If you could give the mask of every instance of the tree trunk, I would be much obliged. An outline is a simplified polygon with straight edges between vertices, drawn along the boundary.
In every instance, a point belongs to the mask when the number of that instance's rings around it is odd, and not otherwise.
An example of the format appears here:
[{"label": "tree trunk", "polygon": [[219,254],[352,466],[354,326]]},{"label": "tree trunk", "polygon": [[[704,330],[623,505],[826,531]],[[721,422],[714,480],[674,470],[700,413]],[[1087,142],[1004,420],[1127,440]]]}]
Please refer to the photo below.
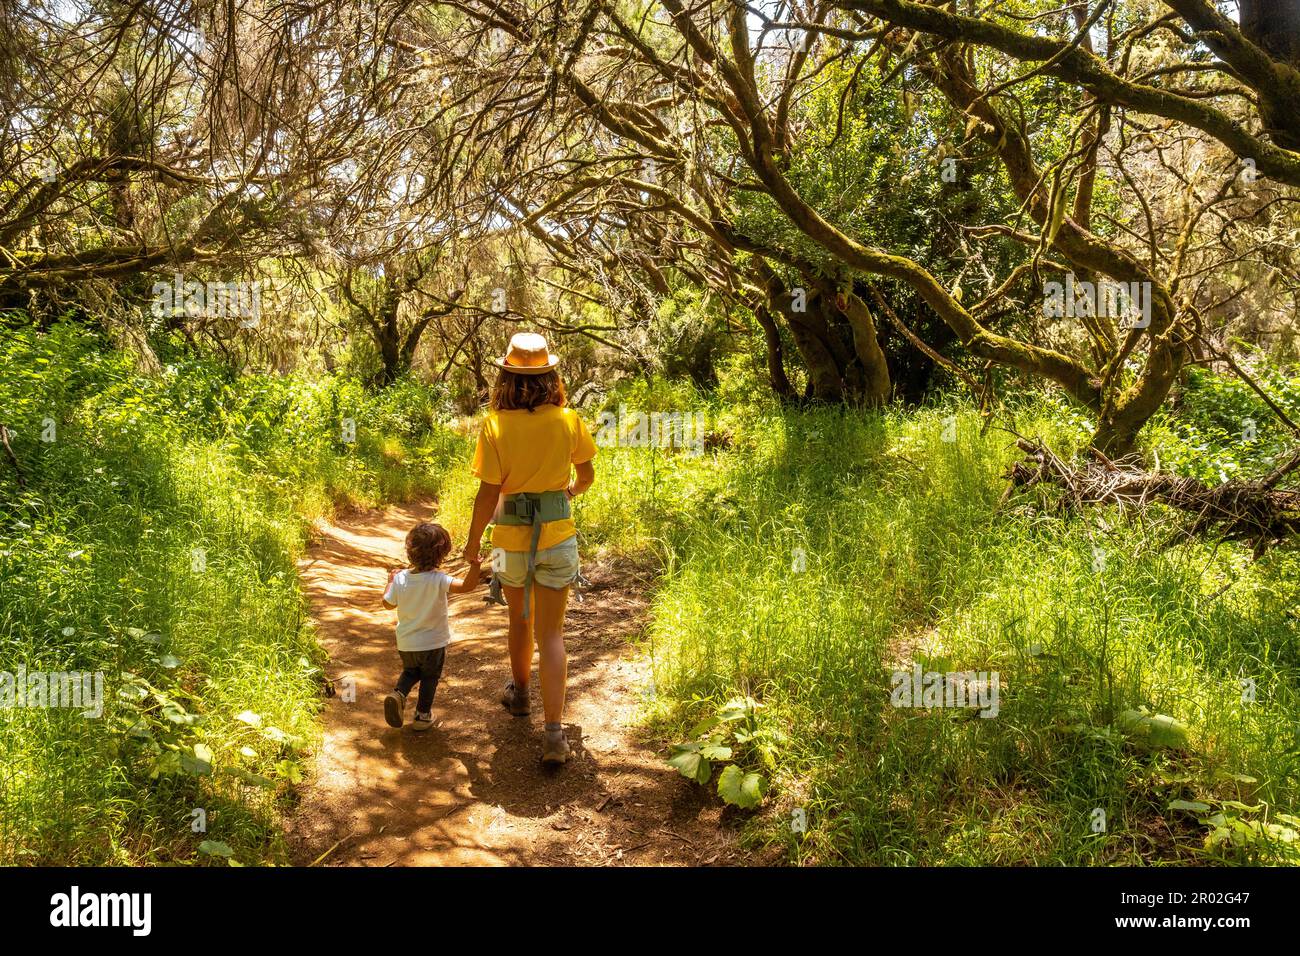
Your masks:
[{"label": "tree trunk", "polygon": [[834,365],[841,384],[841,393],[837,401],[857,404],[863,400],[866,384],[863,368],[856,360],[852,343],[853,335],[848,323],[837,305],[835,287],[827,281],[807,278],[806,283],[817,291],[810,298],[810,309],[800,316],[806,328],[824,346]]},{"label": "tree trunk", "polygon": [[782,402],[789,402],[795,398],[795,393],[784,368],[783,346],[779,328],[766,305],[759,303],[754,306],[753,312],[763,331],[766,347],[766,357],[768,373],[773,391]]},{"label": "tree trunk", "polygon": [[[1242,32],[1250,40],[1274,58],[1300,70],[1300,0],[1239,0]],[[1281,80],[1278,89],[1271,91],[1273,95],[1260,97],[1260,113],[1276,144],[1292,150],[1300,150],[1300,83],[1300,77],[1293,73],[1290,78]]]},{"label": "tree trunk", "polygon": [[813,400],[832,404],[842,402],[845,397],[845,385],[834,357],[824,341],[805,322],[806,314],[788,313],[788,319],[794,340],[809,374],[808,396]]},{"label": "tree trunk", "polygon": [[864,371],[863,403],[870,407],[880,407],[887,403],[891,396],[892,385],[885,355],[879,343],[876,322],[866,303],[850,291],[843,299],[843,314],[851,327],[856,356]]},{"label": "tree trunk", "polygon": [[[783,316],[791,332],[794,343],[809,377],[805,397],[827,403],[841,403],[845,397],[845,387],[840,368],[826,342],[818,334],[816,320],[810,321],[808,309],[813,303],[809,290],[802,290],[798,304],[780,276],[769,266],[760,260],[756,264],[756,270],[763,282],[770,311]],[[801,305],[801,311],[795,311],[796,304]]]},{"label": "tree trunk", "polygon": [[1276,58],[1300,68],[1300,0],[1240,0],[1240,26],[1246,37]]},{"label": "tree trunk", "polygon": [[753,308],[754,316],[763,332],[763,342],[767,352],[767,378],[771,383],[772,391],[781,402],[789,402],[794,400],[794,386],[790,384],[790,378],[785,373],[785,347],[781,341],[781,331],[766,303],[756,302]]},{"label": "tree trunk", "polygon": [[400,302],[400,296],[393,286],[391,279],[386,279],[386,285],[381,304],[376,317],[375,336],[382,362],[382,370],[379,377],[379,383],[382,388],[391,385],[409,368],[409,358],[405,356],[397,318]]}]

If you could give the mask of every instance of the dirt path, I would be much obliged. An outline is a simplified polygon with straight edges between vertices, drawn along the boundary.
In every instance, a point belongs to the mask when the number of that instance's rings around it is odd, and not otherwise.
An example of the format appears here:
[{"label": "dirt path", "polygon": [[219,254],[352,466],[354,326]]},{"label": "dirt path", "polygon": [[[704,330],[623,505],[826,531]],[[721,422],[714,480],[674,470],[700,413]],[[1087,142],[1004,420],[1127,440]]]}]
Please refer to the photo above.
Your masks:
[{"label": "dirt path", "polygon": [[[434,516],[433,506],[415,505],[359,514],[336,525],[322,523],[301,570],[321,642],[330,657],[329,676],[356,678],[356,702],[329,697],[324,714],[325,737],[302,801],[287,823],[296,863],[364,866],[546,864],[593,865],[696,865],[741,862],[716,801],[666,767],[659,752],[632,727],[638,701],[648,683],[648,666],[634,656],[627,642],[642,625],[646,605],[639,589],[605,567],[583,567],[593,586],[585,603],[571,603],[566,632],[569,654],[569,702],[564,721],[574,753],[567,766],[553,771],[540,765],[540,703],[534,666],[532,718],[512,718],[496,700],[508,674],[505,609],[484,604],[485,586],[474,594],[451,597],[452,641],[434,707],[435,727],[424,734],[386,726],[381,703],[398,673],[391,613],[378,602],[388,566],[403,562],[402,541],[411,524]],[[457,561],[447,571],[458,576],[465,568]]]}]

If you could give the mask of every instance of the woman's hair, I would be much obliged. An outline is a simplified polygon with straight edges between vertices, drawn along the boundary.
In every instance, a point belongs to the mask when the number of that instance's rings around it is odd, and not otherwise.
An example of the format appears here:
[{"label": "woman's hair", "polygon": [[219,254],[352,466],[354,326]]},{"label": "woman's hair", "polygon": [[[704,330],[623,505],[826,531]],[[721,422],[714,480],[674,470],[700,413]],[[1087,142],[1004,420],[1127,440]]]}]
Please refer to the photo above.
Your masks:
[{"label": "woman's hair", "polygon": [[407,555],[413,570],[417,572],[432,571],[440,565],[452,548],[451,538],[446,529],[436,523],[422,522],[411,529],[406,537],[405,543]]},{"label": "woman's hair", "polygon": [[538,406],[548,404],[564,407],[566,403],[566,391],[557,371],[552,370],[539,374],[520,374],[501,370],[491,395],[491,407],[498,411],[525,409],[531,411]]}]

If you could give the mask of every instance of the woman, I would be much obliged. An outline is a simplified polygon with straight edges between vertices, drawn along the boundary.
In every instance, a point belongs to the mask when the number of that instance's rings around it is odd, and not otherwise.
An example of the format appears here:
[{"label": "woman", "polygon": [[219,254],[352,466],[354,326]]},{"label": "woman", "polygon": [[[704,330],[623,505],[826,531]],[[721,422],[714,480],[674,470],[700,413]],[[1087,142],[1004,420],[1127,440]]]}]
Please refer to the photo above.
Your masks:
[{"label": "woman", "polygon": [[570,591],[579,569],[576,530],[571,515],[571,500],[593,484],[596,447],[584,422],[566,403],[565,389],[556,370],[559,358],[550,354],[542,335],[523,332],[512,337],[506,357],[494,363],[501,370],[492,394],[490,413],[482,425],[472,471],[480,479],[465,554],[466,561],[479,559],[483,531],[495,518],[493,571],[501,583],[509,608],[509,651],[512,675],[501,701],[516,717],[530,714],[529,684],[535,639],[540,651],[539,667],[545,724],[543,763],[563,765],[571,751],[561,723],[566,694],[567,660],[563,640],[563,622]]}]

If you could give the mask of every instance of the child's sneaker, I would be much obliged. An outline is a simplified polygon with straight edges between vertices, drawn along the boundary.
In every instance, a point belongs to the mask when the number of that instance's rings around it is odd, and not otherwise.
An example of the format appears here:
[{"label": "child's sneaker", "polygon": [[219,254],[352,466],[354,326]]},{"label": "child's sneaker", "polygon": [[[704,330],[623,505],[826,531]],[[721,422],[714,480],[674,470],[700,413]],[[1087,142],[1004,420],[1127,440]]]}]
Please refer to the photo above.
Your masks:
[{"label": "child's sneaker", "polygon": [[404,709],[406,701],[406,696],[395,690],[387,695],[384,700],[384,709],[386,721],[390,727],[402,728],[404,719]]},{"label": "child's sneaker", "polygon": [[412,729],[417,732],[429,730],[433,726],[433,722],[431,714],[422,714],[417,711],[413,722]]}]

